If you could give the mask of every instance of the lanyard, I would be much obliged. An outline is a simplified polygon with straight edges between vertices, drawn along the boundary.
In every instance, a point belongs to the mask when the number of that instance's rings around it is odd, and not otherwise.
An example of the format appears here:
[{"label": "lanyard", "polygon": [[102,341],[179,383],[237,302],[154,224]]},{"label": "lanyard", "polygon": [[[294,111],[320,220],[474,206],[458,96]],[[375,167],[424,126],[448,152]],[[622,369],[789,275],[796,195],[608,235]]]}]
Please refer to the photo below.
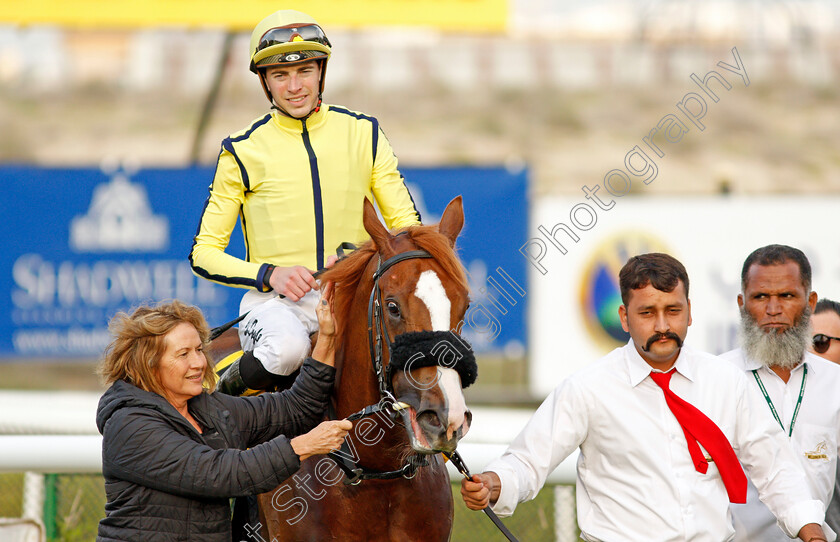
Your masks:
[{"label": "lanyard", "polygon": [[[803,365],[803,376],[798,399],[791,420],[788,434],[791,438],[795,422],[799,412],[804,395],[807,372],[807,365]],[[751,371],[752,372],[776,421],[777,421],[784,431],[784,426],[763,384],[758,374],[758,370],[756,369]]]}]

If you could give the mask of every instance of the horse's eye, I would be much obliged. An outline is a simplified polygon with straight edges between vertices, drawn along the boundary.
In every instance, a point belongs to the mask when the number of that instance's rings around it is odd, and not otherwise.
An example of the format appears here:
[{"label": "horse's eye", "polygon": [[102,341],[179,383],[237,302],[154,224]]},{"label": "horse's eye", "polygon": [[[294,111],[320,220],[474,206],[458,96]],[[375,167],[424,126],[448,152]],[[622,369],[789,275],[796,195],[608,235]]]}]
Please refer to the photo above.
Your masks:
[{"label": "horse's eye", "polygon": [[386,305],[389,315],[395,318],[399,318],[401,314],[399,305],[393,301],[388,301]]}]

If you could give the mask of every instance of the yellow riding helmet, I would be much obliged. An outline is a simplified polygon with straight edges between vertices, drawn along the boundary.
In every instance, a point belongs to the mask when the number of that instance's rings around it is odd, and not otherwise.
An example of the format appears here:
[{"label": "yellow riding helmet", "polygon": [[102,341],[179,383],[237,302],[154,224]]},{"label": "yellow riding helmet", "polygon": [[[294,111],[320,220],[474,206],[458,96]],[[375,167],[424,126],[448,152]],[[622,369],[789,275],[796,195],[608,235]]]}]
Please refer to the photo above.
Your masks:
[{"label": "yellow riding helmet", "polygon": [[320,88],[323,92],[326,63],[331,53],[331,43],[315,19],[304,13],[293,10],[280,10],[268,16],[258,23],[251,35],[250,46],[251,59],[250,70],[257,74],[259,68],[281,65],[290,65],[313,60],[322,60]]}]

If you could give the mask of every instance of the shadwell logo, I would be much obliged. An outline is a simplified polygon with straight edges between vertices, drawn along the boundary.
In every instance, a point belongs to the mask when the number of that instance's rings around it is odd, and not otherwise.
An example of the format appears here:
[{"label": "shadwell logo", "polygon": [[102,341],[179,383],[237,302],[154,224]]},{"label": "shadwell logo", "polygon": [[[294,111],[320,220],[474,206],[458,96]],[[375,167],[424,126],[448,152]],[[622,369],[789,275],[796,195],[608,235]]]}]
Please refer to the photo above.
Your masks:
[{"label": "shadwell logo", "polygon": [[146,190],[142,185],[130,182],[126,171],[119,170],[112,173],[111,180],[96,187],[87,214],[76,216],[72,221],[70,229],[70,247],[77,252],[137,252],[164,251],[169,247],[169,224],[166,216],[154,215],[148,200]]}]

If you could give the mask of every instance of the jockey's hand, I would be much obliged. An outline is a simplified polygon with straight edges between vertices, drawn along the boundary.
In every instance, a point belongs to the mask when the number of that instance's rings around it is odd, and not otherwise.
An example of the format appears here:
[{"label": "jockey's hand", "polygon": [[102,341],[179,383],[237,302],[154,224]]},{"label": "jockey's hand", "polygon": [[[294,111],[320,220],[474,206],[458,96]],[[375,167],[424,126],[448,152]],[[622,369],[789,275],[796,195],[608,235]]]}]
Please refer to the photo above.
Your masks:
[{"label": "jockey's hand", "polygon": [[333,254],[333,255],[328,256],[325,266],[327,269],[332,267],[339,259],[338,255]]},{"label": "jockey's hand", "polygon": [[301,461],[313,455],[325,454],[331,451],[339,448],[344,441],[346,436],[353,426],[349,420],[333,420],[323,422],[306,434],[291,439],[290,443],[295,453],[299,456]]},{"label": "jockey's hand", "polygon": [[312,271],[303,266],[295,266],[291,267],[275,267],[270,276],[269,283],[272,288],[275,292],[284,296],[294,302],[298,301],[308,292],[313,289],[319,289],[319,286],[313,275]]},{"label": "jockey's hand", "polygon": [[498,499],[500,494],[501,482],[498,476],[495,472],[490,471],[479,474],[474,474],[470,480],[465,478],[461,480],[461,495],[467,507],[473,510],[481,510],[489,506],[491,502],[495,503]]}]

